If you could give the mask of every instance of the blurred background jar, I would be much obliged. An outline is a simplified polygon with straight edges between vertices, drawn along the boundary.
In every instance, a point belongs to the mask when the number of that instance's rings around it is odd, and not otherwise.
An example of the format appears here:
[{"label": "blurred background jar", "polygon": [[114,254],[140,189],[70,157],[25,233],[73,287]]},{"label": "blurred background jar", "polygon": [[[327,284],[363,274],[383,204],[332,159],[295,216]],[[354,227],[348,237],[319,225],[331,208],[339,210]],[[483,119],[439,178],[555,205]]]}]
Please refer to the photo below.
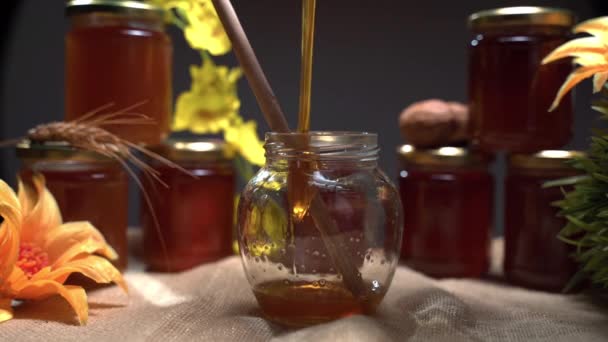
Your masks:
[{"label": "blurred background jar", "polygon": [[559,231],[567,225],[565,218],[557,216],[559,209],[551,204],[563,199],[562,188],[558,186],[554,187],[543,187],[544,182],[579,175],[579,171],[570,166],[567,162],[583,154],[577,151],[545,150],[532,155],[518,154],[510,156],[508,164],[508,173],[505,183],[506,198],[505,221],[505,248],[504,271],[507,281],[519,285],[547,291],[561,291],[578,269],[571,255],[575,248],[557,238]]},{"label": "blurred background jar", "polygon": [[[149,210],[144,197],[141,202],[141,224],[143,229],[144,259],[149,268],[156,271],[182,271],[203,263],[217,260],[232,254],[235,196],[235,176],[232,157],[233,153],[222,140],[170,140],[160,145],[149,148],[154,152],[178,165],[190,174],[151,159],[147,162],[159,175],[160,179],[167,187],[150,178],[143,179],[144,190],[150,200],[154,213]],[[160,233],[155,222],[155,216],[160,226]]]},{"label": "blurred background jar", "polygon": [[470,126],[474,141],[480,149],[487,151],[534,152],[544,149],[561,148],[570,141],[573,129],[573,108],[570,94],[564,97],[560,105],[552,112],[548,111],[559,89],[574,67],[568,59],[546,65],[540,65],[543,58],[570,38],[570,30],[576,20],[574,14],[569,11],[561,9],[537,7],[510,7],[478,12],[469,17],[469,27],[473,35],[469,48],[469,100],[471,117]]},{"label": "blurred background jar", "polygon": [[[139,104],[132,112],[144,114],[154,121],[150,124],[141,125],[127,124],[114,124],[103,127],[125,139],[135,143],[158,144],[168,135],[172,102],[172,45],[169,37],[164,31],[163,10],[147,2],[112,0],[71,0],[66,3],[66,12],[70,22],[70,28],[66,35],[65,66],[65,121],[75,120],[105,105],[113,104],[112,109],[120,109]],[[98,113],[88,118],[92,120],[103,113]]]},{"label": "blurred background jar", "polygon": [[127,266],[128,254],[127,235],[128,217],[128,179],[127,175],[119,163],[111,159],[95,153],[74,148],[64,142],[32,143],[25,141],[17,145],[17,155],[21,162],[20,176],[23,181],[31,184],[33,173],[41,173],[46,178],[46,185],[58,204],[64,222],[79,221],[88,221],[99,230],[112,248],[117,252],[119,259],[113,262],[120,270],[125,270]]},{"label": "blurred background jar", "polygon": [[237,227],[240,250],[246,275],[262,310],[269,319],[286,325],[297,326],[319,323],[355,314],[373,313],[389,288],[398,261],[402,232],[402,209],[397,190],[384,173],[377,167],[378,151],[376,134],[349,132],[312,132],[307,134],[289,133],[266,133],[266,164],[245,187],[239,205]]},{"label": "blurred background jar", "polygon": [[489,269],[489,236],[491,229],[493,209],[493,179],[488,170],[489,157],[460,147],[444,147],[433,149],[419,149],[409,145],[403,145],[398,149],[401,165],[399,184],[404,213],[404,231],[401,258],[411,268],[435,277],[479,277]]}]

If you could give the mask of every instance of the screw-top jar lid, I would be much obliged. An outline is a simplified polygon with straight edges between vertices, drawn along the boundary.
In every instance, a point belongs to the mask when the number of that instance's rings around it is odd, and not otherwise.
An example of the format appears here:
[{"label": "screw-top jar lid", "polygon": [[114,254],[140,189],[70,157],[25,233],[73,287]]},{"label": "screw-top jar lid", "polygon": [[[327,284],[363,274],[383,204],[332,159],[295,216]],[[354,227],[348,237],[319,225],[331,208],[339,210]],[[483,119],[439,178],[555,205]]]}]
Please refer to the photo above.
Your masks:
[{"label": "screw-top jar lid", "polygon": [[147,2],[130,0],[70,0],[66,2],[66,13],[68,16],[73,14],[84,13],[95,11],[112,12],[148,13],[152,13],[163,14],[163,8]]},{"label": "screw-top jar lid", "polygon": [[147,148],[153,152],[158,154],[174,162],[187,161],[228,161],[233,159],[234,155],[234,150],[226,143],[222,140],[217,139],[187,140],[178,140],[170,139],[159,145]]},{"label": "screw-top jar lid", "polygon": [[403,161],[405,162],[423,166],[486,166],[490,160],[489,156],[466,148],[447,146],[431,149],[420,149],[408,144],[398,147],[398,153]]},{"label": "screw-top jar lid", "polygon": [[23,159],[57,160],[92,161],[98,161],[109,162],[114,160],[98,153],[74,147],[67,142],[63,141],[55,141],[35,142],[28,140],[24,140],[16,145],[16,154],[18,158]]},{"label": "screw-top jar lid", "polygon": [[522,6],[518,7],[508,7],[479,11],[469,16],[468,21],[469,28],[477,29],[512,26],[529,25],[541,25],[571,27],[576,23],[576,17],[574,13],[568,10],[559,8]]},{"label": "screw-top jar lid", "polygon": [[570,169],[573,167],[565,162],[587,155],[583,152],[579,151],[557,150],[544,150],[533,154],[514,154],[509,157],[509,165],[516,168],[527,169]]}]

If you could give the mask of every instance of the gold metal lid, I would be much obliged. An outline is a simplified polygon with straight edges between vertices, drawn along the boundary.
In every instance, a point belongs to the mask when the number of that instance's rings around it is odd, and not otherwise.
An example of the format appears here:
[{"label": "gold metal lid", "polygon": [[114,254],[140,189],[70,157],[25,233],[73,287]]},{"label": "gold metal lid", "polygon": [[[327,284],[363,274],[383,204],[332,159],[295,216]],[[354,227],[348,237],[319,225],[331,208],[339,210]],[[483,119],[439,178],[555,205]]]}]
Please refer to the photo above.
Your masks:
[{"label": "gold metal lid", "polygon": [[170,139],[159,145],[148,147],[149,150],[158,154],[168,159],[176,162],[183,161],[228,161],[234,158],[235,151],[227,144],[222,140],[217,139],[189,140],[176,140]]},{"label": "gold metal lid", "polygon": [[48,160],[54,160],[58,161],[63,160],[86,161],[96,161],[111,162],[113,159],[94,152],[73,147],[68,142],[62,141],[33,142],[29,140],[24,140],[16,145],[16,154],[18,158],[23,159]]},{"label": "gold metal lid", "polygon": [[541,25],[571,27],[576,23],[576,17],[574,13],[566,9],[545,7],[519,6],[521,7],[509,7],[480,11],[469,16],[468,21],[469,27],[473,29],[494,28],[499,27],[528,25]]},{"label": "gold metal lid", "polygon": [[398,149],[398,153],[403,161],[422,166],[483,166],[487,165],[491,158],[488,156],[481,153],[472,151],[466,148],[448,146],[432,149],[419,149],[407,144],[399,147]]},{"label": "gold metal lid", "polygon": [[163,8],[144,1],[124,0],[68,0],[66,3],[66,15],[70,15],[95,11],[109,12],[138,13],[157,13],[162,15],[163,11]]},{"label": "gold metal lid", "polygon": [[584,157],[586,154],[580,151],[556,150],[545,150],[532,154],[514,154],[509,157],[509,165],[512,167],[526,169],[569,169],[573,168],[566,162],[578,157]]}]

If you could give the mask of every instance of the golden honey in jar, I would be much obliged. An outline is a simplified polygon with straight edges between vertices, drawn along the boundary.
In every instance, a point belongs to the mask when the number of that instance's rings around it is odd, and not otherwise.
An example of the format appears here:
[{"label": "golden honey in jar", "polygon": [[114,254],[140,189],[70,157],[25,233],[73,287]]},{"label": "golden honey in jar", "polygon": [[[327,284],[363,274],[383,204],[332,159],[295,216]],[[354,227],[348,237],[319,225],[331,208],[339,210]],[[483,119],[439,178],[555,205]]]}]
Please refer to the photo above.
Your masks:
[{"label": "golden honey in jar", "polygon": [[135,143],[157,144],[168,135],[172,102],[172,48],[170,38],[164,31],[163,10],[147,2],[112,0],[71,0],[66,3],[66,10],[70,23],[70,28],[66,36],[65,75],[65,121],[75,120],[98,108],[112,104],[110,109],[88,116],[92,120],[113,110],[119,110],[138,104],[131,112],[144,114],[152,120],[152,124],[111,124],[103,127],[121,137]]},{"label": "golden honey in jar", "polygon": [[117,253],[119,257],[114,263],[120,270],[126,269],[128,257],[127,230],[128,224],[128,176],[118,162],[98,154],[73,148],[65,142],[32,143],[25,141],[17,145],[17,155],[21,162],[21,169],[19,175],[24,182],[31,182],[31,178],[34,173],[40,173],[45,177],[46,186],[57,202],[64,222],[87,221],[100,231],[108,243]]},{"label": "golden honey in jar", "polygon": [[[186,170],[189,174],[155,160],[148,161],[166,187],[151,179],[143,179],[144,189],[141,212],[144,241],[144,259],[150,270],[158,271],[182,271],[207,262],[212,262],[232,254],[232,238],[234,217],[235,177],[231,151],[225,143],[219,140],[208,140],[186,141],[171,140],[150,149]],[[145,195],[149,198],[153,212],[146,204]]]},{"label": "golden honey in jar", "polygon": [[487,151],[499,151],[532,153],[543,149],[560,148],[569,142],[573,128],[573,108],[570,94],[565,96],[558,107],[552,113],[548,111],[559,89],[572,70],[572,62],[567,59],[541,66],[541,61],[552,51],[570,39],[570,30],[575,21],[575,16],[569,11],[561,9],[537,7],[510,7],[483,11],[471,15],[469,19],[469,27],[473,36],[469,45],[469,100],[471,117],[470,126],[474,141],[480,149]]},{"label": "golden honey in jar", "polygon": [[508,173],[505,183],[506,197],[505,220],[505,248],[504,271],[507,281],[514,284],[541,290],[560,292],[577,271],[576,262],[571,258],[575,248],[556,238],[560,231],[567,223],[566,219],[558,216],[559,209],[553,203],[563,198],[562,187],[542,187],[546,182],[558,179],[579,175],[580,171],[573,168],[567,162],[584,154],[577,151],[553,150],[546,150],[533,154],[516,154],[509,157]]},{"label": "golden honey in jar", "polygon": [[398,150],[401,163],[399,178],[399,186],[404,212],[404,231],[401,258],[409,267],[434,277],[479,277],[487,271],[489,264],[489,239],[491,228],[493,208],[493,179],[488,169],[489,158],[483,154],[459,147],[448,146],[432,149],[421,149],[408,145],[403,145]]}]

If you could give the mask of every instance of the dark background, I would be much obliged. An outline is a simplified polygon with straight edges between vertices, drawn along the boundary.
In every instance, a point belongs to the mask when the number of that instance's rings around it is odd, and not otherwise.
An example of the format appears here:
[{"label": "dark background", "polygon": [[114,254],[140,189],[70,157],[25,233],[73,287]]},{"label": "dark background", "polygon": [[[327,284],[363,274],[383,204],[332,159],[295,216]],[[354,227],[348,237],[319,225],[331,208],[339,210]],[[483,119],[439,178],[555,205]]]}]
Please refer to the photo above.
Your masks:
[{"label": "dark background", "polygon": [[[311,125],[314,130],[339,130],[370,131],[379,133],[381,148],[381,167],[394,178],[397,174],[396,147],[403,142],[398,132],[397,119],[399,112],[411,102],[433,97],[466,102],[467,56],[466,51],[469,35],[466,26],[466,17],[475,11],[503,6],[534,5],[571,8],[582,20],[608,13],[608,2],[603,0],[519,1],[480,0],[458,1],[432,0],[419,1],[401,0],[322,0],[318,2]],[[64,33],[68,27],[62,0],[33,0],[5,1],[2,22],[2,45],[0,77],[0,139],[19,137],[29,128],[39,123],[63,119],[63,101]],[[296,125],[298,101],[300,42],[300,0],[233,0],[234,5],[292,126]],[[598,126],[597,116],[589,108],[591,89],[588,82],[577,89],[577,105],[574,140],[568,147],[581,149],[586,147],[591,127]],[[176,94],[189,87],[188,64],[200,63],[196,53],[190,51],[177,29],[170,29],[174,44],[174,89]],[[247,83],[243,79],[238,90],[242,99],[242,115],[259,121],[259,134],[268,130]],[[18,165],[12,149],[6,148],[2,153],[2,178],[12,182]],[[236,65],[233,56],[226,56],[219,61]],[[501,165],[495,167],[499,183],[502,178]],[[131,222],[136,223],[135,205],[131,211]],[[499,186],[496,199],[501,201],[502,192]],[[497,213],[497,222],[502,221],[500,209]]]}]

